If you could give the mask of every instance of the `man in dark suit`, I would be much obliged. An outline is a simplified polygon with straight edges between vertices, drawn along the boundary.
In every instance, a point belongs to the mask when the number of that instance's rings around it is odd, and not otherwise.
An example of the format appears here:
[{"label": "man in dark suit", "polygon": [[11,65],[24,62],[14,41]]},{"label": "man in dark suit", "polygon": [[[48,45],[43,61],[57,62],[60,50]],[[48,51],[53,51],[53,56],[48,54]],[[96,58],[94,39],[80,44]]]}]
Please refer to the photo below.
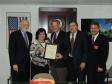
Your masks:
[{"label": "man in dark suit", "polygon": [[78,80],[78,82],[84,82],[85,80],[85,69],[86,65],[87,53],[87,36],[82,32],[78,30],[78,25],[76,21],[71,21],[73,22],[70,22],[69,28],[69,32],[67,34],[67,38],[69,41],[69,53],[67,61],[68,65],[68,81],[77,82],[77,78]]},{"label": "man in dark suit", "polygon": [[56,59],[51,61],[52,73],[52,74],[54,77],[57,83],[58,81],[58,84],[59,84],[60,81],[61,83],[66,81],[66,76],[67,72],[66,67],[66,57],[68,53],[67,54],[68,50],[67,52],[68,49],[67,44],[68,46],[66,39],[66,33],[62,31],[61,32],[60,21],[56,19],[55,19],[53,20],[52,20],[51,24],[52,28],[52,32],[53,32],[51,35],[51,40],[53,44],[57,44],[58,46],[56,57]]},{"label": "man in dark suit", "polygon": [[90,26],[90,31],[91,33],[88,37],[88,52],[87,67],[87,78],[88,84],[104,84],[105,75],[106,67],[106,62],[108,57],[109,45],[107,37],[105,36],[100,33],[100,27],[98,23],[92,23]]},{"label": "man in dark suit", "polygon": [[20,30],[16,31],[12,33],[11,34],[9,40],[9,50],[8,48],[9,52],[9,56],[11,69],[11,77],[14,84],[20,82],[25,82],[29,80],[30,70],[30,56],[29,52],[32,39],[32,34],[29,32],[28,31],[29,24],[28,20],[22,20],[20,23]]}]

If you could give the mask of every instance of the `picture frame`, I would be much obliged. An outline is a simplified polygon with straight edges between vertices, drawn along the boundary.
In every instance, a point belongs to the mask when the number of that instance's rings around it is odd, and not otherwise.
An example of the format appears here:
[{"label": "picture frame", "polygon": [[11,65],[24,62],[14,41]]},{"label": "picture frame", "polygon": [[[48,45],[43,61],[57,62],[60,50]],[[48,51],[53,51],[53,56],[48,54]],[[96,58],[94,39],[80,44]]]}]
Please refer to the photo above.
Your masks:
[{"label": "picture frame", "polygon": [[48,34],[51,34],[52,33],[51,28],[51,21],[54,19],[56,19],[60,21],[61,26],[61,30],[67,32],[69,31],[69,23],[74,20],[75,21],[77,21],[77,8],[73,8],[59,7],[40,7],[39,10],[39,28],[44,28]]},{"label": "picture frame", "polygon": [[95,22],[99,23],[100,27],[101,32],[100,30],[100,32],[106,36],[107,36],[110,42],[112,42],[112,18],[84,18],[82,19],[81,20],[81,30],[86,32],[89,33],[90,33],[90,24],[94,22]]}]

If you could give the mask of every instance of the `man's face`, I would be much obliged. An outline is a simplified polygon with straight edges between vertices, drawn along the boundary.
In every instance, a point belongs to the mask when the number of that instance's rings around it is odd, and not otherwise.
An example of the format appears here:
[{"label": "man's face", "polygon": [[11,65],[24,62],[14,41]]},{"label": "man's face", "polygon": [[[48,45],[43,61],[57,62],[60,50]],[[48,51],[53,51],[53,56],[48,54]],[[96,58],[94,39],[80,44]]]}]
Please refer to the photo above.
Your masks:
[{"label": "man's face", "polygon": [[23,20],[20,22],[20,26],[21,30],[25,32],[26,31],[28,31],[29,27],[29,22],[27,20]]},{"label": "man's face", "polygon": [[70,23],[69,27],[69,31],[72,33],[76,32],[78,28],[79,27],[75,24],[77,23],[72,22],[74,23]]},{"label": "man's face", "polygon": [[100,29],[98,26],[93,24],[93,25],[90,26],[90,31],[92,35],[95,35],[99,33]]},{"label": "man's face", "polygon": [[51,28],[52,26],[51,30],[54,32],[56,32],[60,30],[60,24],[56,22],[52,22]]}]

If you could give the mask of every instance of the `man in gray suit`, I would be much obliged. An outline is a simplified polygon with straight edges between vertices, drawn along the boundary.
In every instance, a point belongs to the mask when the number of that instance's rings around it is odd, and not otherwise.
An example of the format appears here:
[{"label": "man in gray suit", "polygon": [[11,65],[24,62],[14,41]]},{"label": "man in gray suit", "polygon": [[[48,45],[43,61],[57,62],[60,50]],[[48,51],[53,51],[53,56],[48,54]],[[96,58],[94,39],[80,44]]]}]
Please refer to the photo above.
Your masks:
[{"label": "man in gray suit", "polygon": [[69,28],[69,32],[67,34],[67,40],[69,40],[69,55],[67,60],[68,66],[68,81],[72,81],[77,82],[77,78],[79,83],[80,82],[85,81],[85,69],[86,65],[87,53],[87,40],[86,35],[82,32],[78,30],[78,25],[76,21],[71,21],[73,22],[70,22]]}]

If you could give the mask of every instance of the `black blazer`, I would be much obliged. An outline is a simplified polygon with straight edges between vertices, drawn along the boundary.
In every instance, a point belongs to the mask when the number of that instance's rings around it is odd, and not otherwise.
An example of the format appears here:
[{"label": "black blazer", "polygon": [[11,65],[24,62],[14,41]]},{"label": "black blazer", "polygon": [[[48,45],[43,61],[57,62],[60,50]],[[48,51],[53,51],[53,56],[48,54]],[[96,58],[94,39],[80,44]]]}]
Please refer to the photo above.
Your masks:
[{"label": "black blazer", "polygon": [[[88,62],[91,62],[89,61],[96,63],[97,67],[101,67],[105,69],[106,69],[106,62],[108,57],[109,47],[109,42],[107,37],[101,34],[100,33],[93,44],[92,43],[92,39],[91,41],[92,37],[90,34],[88,37]],[[94,61],[91,61],[92,60]]]},{"label": "black blazer", "polygon": [[72,52],[71,53],[73,57],[74,63],[76,67],[80,67],[79,66],[81,62],[86,62],[87,58],[87,37],[85,33],[78,30],[76,36],[73,48],[71,51],[70,36],[70,32],[67,33],[67,38],[69,41],[69,53]]},{"label": "black blazer", "polygon": [[[65,61],[67,57],[69,48],[67,47],[69,47],[68,44],[66,37],[67,39],[67,37],[65,32],[61,31],[60,31],[58,35],[56,41],[55,39],[55,44],[59,45],[58,46],[57,52],[62,54],[64,57],[62,59],[56,60],[52,60],[52,62],[53,66],[58,67],[65,67],[66,65],[66,61]],[[53,34],[52,32],[51,37],[51,41],[53,38],[54,32]]]},{"label": "black blazer", "polygon": [[9,54],[10,64],[12,68],[12,65],[17,64],[18,64],[19,68],[21,69],[25,67],[26,63],[28,63],[29,62],[30,64],[30,56],[29,52],[32,39],[32,34],[29,32],[27,32],[27,35],[29,40],[29,44],[28,48],[27,46],[24,39],[22,34],[20,30],[16,31],[12,33],[11,34],[9,40],[9,49],[8,47]]}]

